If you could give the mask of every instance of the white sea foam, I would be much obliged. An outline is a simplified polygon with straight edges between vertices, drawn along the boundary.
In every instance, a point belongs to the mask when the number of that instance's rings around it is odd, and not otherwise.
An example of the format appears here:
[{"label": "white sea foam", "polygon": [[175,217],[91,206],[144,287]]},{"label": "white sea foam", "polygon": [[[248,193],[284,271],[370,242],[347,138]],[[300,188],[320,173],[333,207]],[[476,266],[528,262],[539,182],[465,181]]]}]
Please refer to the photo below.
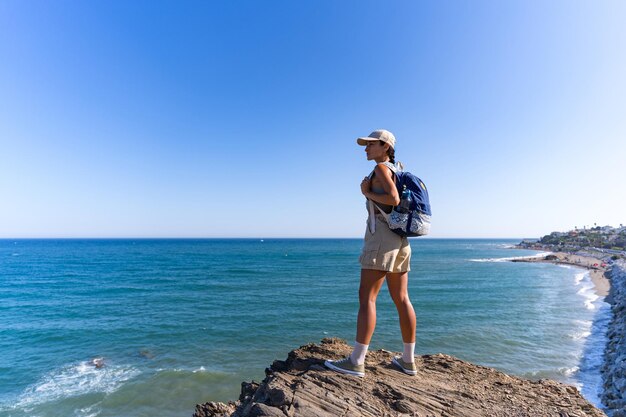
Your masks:
[{"label": "white sea foam", "polygon": [[573,339],[584,341],[584,345],[578,371],[574,374],[577,381],[577,387],[585,398],[597,407],[601,407],[600,395],[602,390],[602,380],[600,371],[603,361],[604,348],[606,344],[606,329],[611,316],[609,303],[604,302],[604,297],[597,296],[589,271],[575,273],[574,284],[578,288],[577,293],[583,300],[585,307],[589,310],[595,310],[593,320],[576,320],[578,330],[571,335]]},{"label": "white sea foam", "polygon": [[[64,398],[73,397],[90,393],[110,393],[116,391],[125,382],[139,374],[139,370],[131,366],[123,365],[108,364],[101,368],[97,368],[89,361],[84,361],[77,364],[69,364],[46,374],[38,381],[25,389],[16,402],[14,409],[25,409],[48,402],[56,401]],[[84,416],[95,415],[93,409],[85,409]]]},{"label": "white sea foam", "polygon": [[537,258],[541,258],[546,256],[552,253],[553,252],[542,252],[540,253],[535,255],[527,256],[509,257],[497,258],[485,258],[473,259],[469,259],[469,261],[476,262],[507,262],[513,260],[520,259]]},{"label": "white sea foam", "polygon": [[596,294],[595,290],[595,286],[591,280],[590,276],[589,271],[584,271],[586,272],[577,273],[575,277],[575,285],[580,287],[577,292],[577,294],[583,297],[584,304],[587,309],[592,310],[596,310],[596,302],[600,297]]},{"label": "white sea foam", "polygon": [[225,375],[223,372],[216,370],[208,369],[204,366],[200,366],[198,367],[187,367],[165,368],[158,368],[155,370],[157,374],[165,372],[166,373],[170,372],[171,373],[194,373],[192,374],[201,373],[205,373]]},{"label": "white sea foam", "polygon": [[589,331],[581,331],[573,334],[572,337],[574,340],[578,340],[585,339],[591,335],[591,332]]},{"label": "white sea foam", "polygon": [[604,360],[604,351],[607,341],[606,330],[611,317],[611,309],[609,304],[605,302],[603,297],[599,297],[594,304],[595,308],[594,318],[590,333],[586,339],[582,358],[580,362],[580,369],[576,376],[580,385],[579,390],[586,399],[597,407],[602,408],[600,397],[603,389],[603,383],[600,370]]},{"label": "white sea foam", "polygon": [[591,335],[592,321],[588,320],[575,320],[574,323],[577,327],[576,331],[569,335],[573,340],[581,340],[585,339]]},{"label": "white sea foam", "polygon": [[586,277],[584,276],[589,274],[586,272],[580,272],[582,273],[577,273],[575,276],[575,284],[577,285],[581,283],[581,281]]},{"label": "white sea foam", "polygon": [[498,248],[508,249],[512,249],[516,248],[516,245],[508,243],[497,243],[493,244],[489,244],[488,246],[492,246]]},{"label": "white sea foam", "polygon": [[573,376],[575,373],[579,371],[579,367],[577,366],[573,366],[575,367],[565,368],[560,368],[559,371],[561,374],[569,378]]},{"label": "white sea foam", "polygon": [[77,413],[75,413],[76,416],[85,417],[96,417],[99,415],[100,411],[96,405],[92,406],[79,409]]}]

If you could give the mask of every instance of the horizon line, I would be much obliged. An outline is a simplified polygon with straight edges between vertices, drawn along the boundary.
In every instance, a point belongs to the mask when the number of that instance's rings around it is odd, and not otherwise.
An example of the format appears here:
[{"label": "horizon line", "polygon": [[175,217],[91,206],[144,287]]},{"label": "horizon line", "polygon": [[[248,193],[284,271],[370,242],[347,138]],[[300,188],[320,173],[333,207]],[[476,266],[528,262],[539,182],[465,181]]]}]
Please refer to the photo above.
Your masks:
[{"label": "horizon line", "polygon": [[[214,237],[176,237],[156,236],[154,237],[0,237],[0,240],[103,240],[107,239],[114,240],[192,240],[204,240],[219,239],[224,240],[233,239],[249,240],[282,239],[363,239],[363,237],[276,237],[225,237],[216,236]],[[409,239],[430,240],[459,239],[505,239],[514,240],[537,239],[539,238],[500,237],[412,237]]]}]

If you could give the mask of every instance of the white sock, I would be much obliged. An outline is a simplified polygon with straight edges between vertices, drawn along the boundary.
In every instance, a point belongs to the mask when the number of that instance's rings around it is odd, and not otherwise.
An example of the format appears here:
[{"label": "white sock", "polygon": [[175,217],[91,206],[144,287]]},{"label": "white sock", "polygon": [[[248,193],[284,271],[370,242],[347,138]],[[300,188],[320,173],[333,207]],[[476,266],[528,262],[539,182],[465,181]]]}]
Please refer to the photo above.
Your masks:
[{"label": "white sock", "polygon": [[350,356],[351,362],[355,365],[359,365],[364,364],[365,358],[368,348],[369,345],[362,344],[355,341],[355,345],[353,350]]},{"label": "white sock", "polygon": [[414,360],[414,358],[415,342],[411,343],[404,343],[404,351],[402,356],[402,360],[406,363],[412,363]]}]

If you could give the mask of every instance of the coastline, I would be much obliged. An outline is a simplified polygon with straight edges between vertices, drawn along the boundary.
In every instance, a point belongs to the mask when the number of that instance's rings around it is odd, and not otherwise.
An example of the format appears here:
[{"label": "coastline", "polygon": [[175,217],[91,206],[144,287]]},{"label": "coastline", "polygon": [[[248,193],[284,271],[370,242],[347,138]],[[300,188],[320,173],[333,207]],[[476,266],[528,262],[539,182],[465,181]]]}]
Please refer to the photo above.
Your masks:
[{"label": "coastline", "polygon": [[608,297],[611,286],[608,274],[608,266],[606,262],[601,259],[594,257],[568,253],[564,252],[550,252],[550,255],[542,256],[526,257],[511,259],[512,262],[531,262],[550,263],[558,265],[565,265],[577,267],[589,270],[591,280],[594,285],[594,289],[597,295],[601,297]]},{"label": "coastline", "polygon": [[595,293],[609,305],[609,318],[603,331],[606,335],[600,368],[601,382],[601,391],[597,393],[601,403],[597,404],[609,417],[626,417],[626,374],[623,363],[626,353],[626,261],[613,258],[609,259],[611,255],[588,250],[574,253],[560,252],[552,252],[549,247],[534,247],[530,248],[517,246],[516,248],[521,249],[545,250],[547,252],[540,255],[510,259],[513,262],[537,262],[573,266],[589,270]]}]

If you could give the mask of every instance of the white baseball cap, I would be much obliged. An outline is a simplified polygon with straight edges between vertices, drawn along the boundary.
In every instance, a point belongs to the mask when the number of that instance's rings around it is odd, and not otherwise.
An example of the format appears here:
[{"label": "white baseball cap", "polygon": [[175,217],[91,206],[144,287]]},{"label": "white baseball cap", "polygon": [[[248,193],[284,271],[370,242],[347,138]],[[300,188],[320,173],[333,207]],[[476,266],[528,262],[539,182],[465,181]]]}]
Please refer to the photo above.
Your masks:
[{"label": "white baseball cap", "polygon": [[395,148],[395,144],[396,140],[394,135],[390,132],[381,128],[380,130],[376,130],[370,133],[368,137],[361,137],[357,138],[357,143],[362,146],[366,146],[369,142],[376,141],[381,141],[389,144],[393,148]]}]

